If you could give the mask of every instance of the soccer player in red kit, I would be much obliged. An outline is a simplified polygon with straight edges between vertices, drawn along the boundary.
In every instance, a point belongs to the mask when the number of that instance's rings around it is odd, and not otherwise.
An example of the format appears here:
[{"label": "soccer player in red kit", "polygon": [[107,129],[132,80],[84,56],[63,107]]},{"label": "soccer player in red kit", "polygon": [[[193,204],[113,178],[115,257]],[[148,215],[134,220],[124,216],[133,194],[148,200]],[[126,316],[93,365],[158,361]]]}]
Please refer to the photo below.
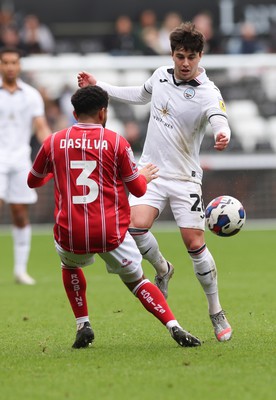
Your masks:
[{"label": "soccer player in red kit", "polygon": [[46,184],[53,176],[55,185],[55,218],[54,235],[56,248],[61,260],[63,284],[76,319],[77,333],[73,348],[88,347],[94,339],[94,333],[90,324],[86,296],[86,282],[82,267],[93,264],[95,252],[105,261],[108,272],[118,274],[125,284],[140,301],[142,305],[166,326],[174,340],[183,347],[200,346],[200,341],[181,327],[169,307],[161,291],[144,276],[141,264],[142,258],[134,240],[129,233],[130,211],[127,190],[139,198],[146,192],[147,184],[157,177],[158,168],[150,163],[138,171],[130,145],[122,136],[105,128],[107,116],[108,98],[107,92],[97,86],[87,86],[76,91],[71,99],[77,124],[55,133],[45,140],[38,153],[28,177],[28,185],[33,188]]}]

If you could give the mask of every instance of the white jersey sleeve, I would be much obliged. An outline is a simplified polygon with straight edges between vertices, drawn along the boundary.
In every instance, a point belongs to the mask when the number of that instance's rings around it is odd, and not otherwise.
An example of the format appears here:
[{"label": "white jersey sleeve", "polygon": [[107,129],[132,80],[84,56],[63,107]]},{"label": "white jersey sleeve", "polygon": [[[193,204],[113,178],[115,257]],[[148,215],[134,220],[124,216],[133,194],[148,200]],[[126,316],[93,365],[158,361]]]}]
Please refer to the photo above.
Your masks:
[{"label": "white jersey sleeve", "polygon": [[226,135],[229,140],[231,136],[230,126],[229,128],[228,120],[223,116],[221,115],[214,115],[210,117],[210,122],[214,136],[215,140],[217,135],[217,134],[222,132]]},{"label": "white jersey sleeve", "polygon": [[138,86],[120,87],[111,85],[101,81],[98,81],[97,84],[99,86],[103,89],[107,91],[110,97],[118,101],[135,104],[145,104],[151,101],[151,95],[146,91],[144,86]]}]

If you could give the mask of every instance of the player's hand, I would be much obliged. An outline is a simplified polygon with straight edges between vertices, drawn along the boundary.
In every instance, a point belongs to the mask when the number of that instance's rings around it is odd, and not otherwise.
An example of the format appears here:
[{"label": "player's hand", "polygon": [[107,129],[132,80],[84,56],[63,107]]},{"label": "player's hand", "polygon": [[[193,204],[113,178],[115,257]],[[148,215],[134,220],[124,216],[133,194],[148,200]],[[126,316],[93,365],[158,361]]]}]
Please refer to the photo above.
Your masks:
[{"label": "player's hand", "polygon": [[92,74],[91,74],[87,72],[83,71],[79,73],[77,77],[78,83],[78,85],[80,88],[85,87],[90,85],[95,86],[97,82],[95,78]]},{"label": "player's hand", "polygon": [[216,137],[216,139],[215,143],[214,148],[219,151],[223,151],[228,145],[229,141],[229,138],[223,133],[218,133]]},{"label": "player's hand", "polygon": [[147,181],[147,183],[151,182],[152,180],[157,178],[158,177],[157,173],[159,170],[159,168],[154,165],[150,163],[143,168],[139,170],[139,173],[145,176]]}]

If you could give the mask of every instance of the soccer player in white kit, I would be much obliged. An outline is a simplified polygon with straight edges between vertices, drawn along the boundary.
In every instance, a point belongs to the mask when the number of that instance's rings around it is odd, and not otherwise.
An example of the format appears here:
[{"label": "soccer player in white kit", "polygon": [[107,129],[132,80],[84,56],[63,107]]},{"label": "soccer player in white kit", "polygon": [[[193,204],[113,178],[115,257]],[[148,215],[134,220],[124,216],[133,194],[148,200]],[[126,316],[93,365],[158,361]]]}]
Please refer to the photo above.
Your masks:
[{"label": "soccer player in white kit", "polygon": [[29,285],[35,284],[35,280],[27,273],[27,265],[29,256],[31,241],[31,227],[29,217],[28,205],[36,202],[37,198],[36,192],[27,186],[27,178],[31,163],[31,153],[30,140],[34,129],[38,139],[41,142],[51,133],[44,115],[44,105],[42,97],[38,91],[18,78],[21,70],[20,61],[20,51],[14,48],[2,48],[0,51],[0,103],[0,209],[4,201],[10,205],[13,226],[12,231],[14,246],[14,276],[17,283]]},{"label": "soccer player in white kit", "polygon": [[96,80],[94,76],[86,72],[78,73],[78,86],[93,85],[97,84],[107,90],[112,99],[135,104],[144,104],[151,101],[150,117],[143,151],[138,166],[143,167],[149,160],[159,167],[159,179],[153,182],[145,195],[140,198],[130,197],[131,213],[131,221],[129,231],[134,238],[141,253],[156,269],[155,283],[167,298],[168,283],[174,271],[173,266],[164,258],[159,249],[157,241],[149,230],[168,202],[170,206],[184,242],[192,261],[195,273],[206,295],[209,313],[216,337],[220,341],[228,341],[232,335],[232,329],[226,317],[219,300],[216,264],[206,245],[204,236],[205,220],[201,189],[202,173],[199,156],[200,148],[207,124],[210,123],[213,131],[216,150],[221,151],[227,147],[230,139],[230,133],[224,102],[219,89],[209,80],[204,69],[199,66],[203,53],[204,41],[203,35],[195,29],[195,25],[187,21],[170,33],[170,37],[173,65],[158,68],[142,86],[132,87],[116,87]]}]

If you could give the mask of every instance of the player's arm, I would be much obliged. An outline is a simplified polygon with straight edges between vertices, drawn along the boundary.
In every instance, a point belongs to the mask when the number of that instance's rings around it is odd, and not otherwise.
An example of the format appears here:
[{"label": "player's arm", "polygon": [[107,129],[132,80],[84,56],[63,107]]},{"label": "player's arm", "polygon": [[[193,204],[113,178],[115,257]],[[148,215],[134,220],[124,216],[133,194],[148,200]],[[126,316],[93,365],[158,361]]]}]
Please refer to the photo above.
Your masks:
[{"label": "player's arm", "polygon": [[29,173],[27,181],[28,186],[31,188],[35,188],[40,187],[44,185],[50,180],[53,178],[53,173],[49,173],[45,176],[37,176],[37,172],[36,171],[32,169]]},{"label": "player's arm", "polygon": [[43,116],[38,116],[33,118],[33,125],[35,132],[37,138],[40,143],[44,143],[43,142],[51,133],[51,131],[48,125],[46,118]]},{"label": "player's arm", "polygon": [[115,100],[131,104],[146,104],[150,102],[151,98],[151,94],[146,91],[144,85],[138,86],[121,87],[117,86],[110,85],[104,82],[99,81],[97,84],[105,90],[106,90],[111,98]]},{"label": "player's arm", "polygon": [[39,151],[35,159],[31,170],[28,175],[27,182],[28,186],[31,188],[39,187],[45,185],[49,180],[53,178],[52,168],[52,164],[50,162],[48,157],[46,148],[47,148],[49,144],[49,140],[46,139]]},{"label": "player's arm", "polygon": [[126,185],[130,193],[137,197],[140,197],[145,194],[147,188],[147,184],[158,177],[157,173],[159,169],[154,165],[150,163],[149,164],[144,167],[144,168],[140,169],[137,178],[128,182],[126,182]]},{"label": "player's arm", "polygon": [[228,145],[230,141],[231,133],[227,118],[225,116],[221,115],[212,115],[209,120],[211,125],[215,140],[215,143],[214,148],[219,151],[223,151]]},{"label": "player's arm", "polygon": [[138,86],[132,86],[126,87],[114,86],[102,81],[97,81],[95,77],[91,74],[86,72],[80,72],[77,77],[79,87],[84,87],[90,85],[97,85],[106,90],[111,98],[115,100],[135,104],[145,104],[151,101],[151,94],[146,91],[144,85]]}]

